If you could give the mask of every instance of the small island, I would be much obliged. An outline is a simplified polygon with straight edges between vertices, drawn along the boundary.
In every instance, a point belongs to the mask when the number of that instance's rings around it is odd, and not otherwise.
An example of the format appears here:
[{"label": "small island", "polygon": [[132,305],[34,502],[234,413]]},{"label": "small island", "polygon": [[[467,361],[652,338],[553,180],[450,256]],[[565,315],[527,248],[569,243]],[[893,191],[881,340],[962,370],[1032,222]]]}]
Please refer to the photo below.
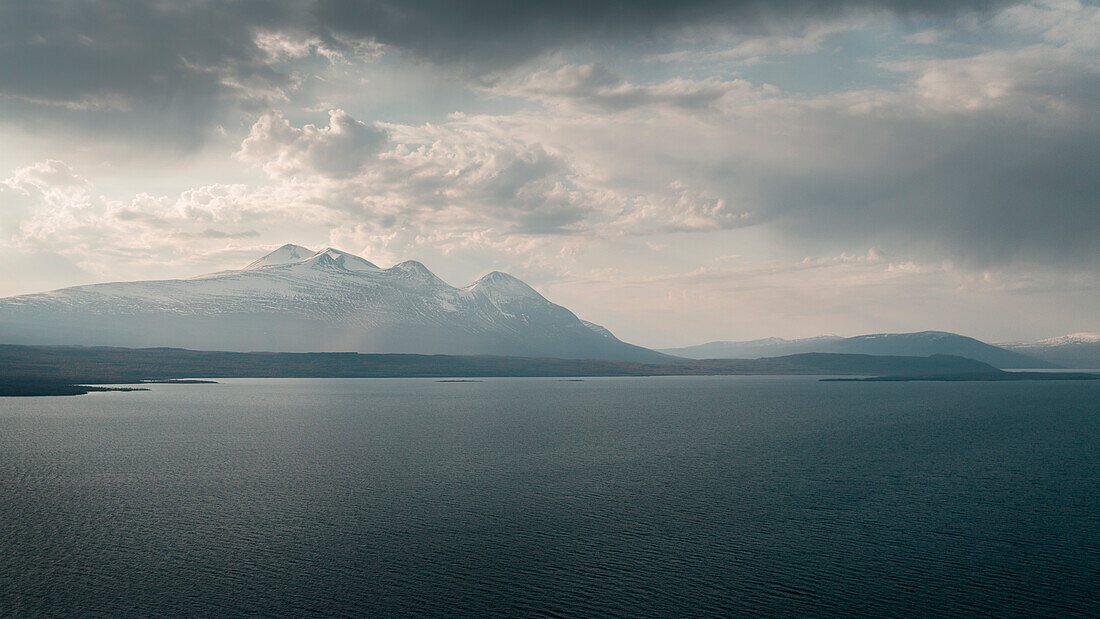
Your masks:
[{"label": "small island", "polygon": [[149,388],[135,387],[109,387],[93,385],[84,385],[57,381],[39,380],[0,379],[0,397],[68,396],[79,395],[84,395],[91,392],[116,392],[149,391]]}]

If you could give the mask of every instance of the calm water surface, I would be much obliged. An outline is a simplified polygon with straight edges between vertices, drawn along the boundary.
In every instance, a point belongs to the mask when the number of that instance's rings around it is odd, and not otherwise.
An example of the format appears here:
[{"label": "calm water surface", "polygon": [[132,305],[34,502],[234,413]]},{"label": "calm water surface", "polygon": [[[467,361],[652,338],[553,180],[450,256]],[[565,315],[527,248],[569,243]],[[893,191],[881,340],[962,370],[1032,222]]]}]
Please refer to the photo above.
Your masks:
[{"label": "calm water surface", "polygon": [[1098,616],[1100,608],[1100,383],[822,383],[808,377],[673,377],[584,380],[490,379],[473,384],[414,379],[234,379],[218,385],[154,385],[149,392],[0,400],[0,616],[226,616],[248,614],[303,616],[541,615],[562,617],[799,614]]}]

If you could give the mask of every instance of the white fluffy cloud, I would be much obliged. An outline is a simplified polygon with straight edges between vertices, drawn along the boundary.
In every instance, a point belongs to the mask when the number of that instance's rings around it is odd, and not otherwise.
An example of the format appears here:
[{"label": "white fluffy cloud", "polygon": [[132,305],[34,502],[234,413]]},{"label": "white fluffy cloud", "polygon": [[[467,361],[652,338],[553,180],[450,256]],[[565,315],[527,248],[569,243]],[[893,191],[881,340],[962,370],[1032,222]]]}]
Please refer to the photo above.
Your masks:
[{"label": "white fluffy cloud", "polygon": [[[237,185],[214,184],[187,190],[174,197],[142,193],[125,200],[114,200],[102,195],[94,184],[62,161],[48,160],[16,170],[0,184],[0,226],[6,238],[5,249],[16,261],[35,254],[43,257],[43,265],[94,279],[127,279],[139,274],[149,277],[192,274],[197,269],[221,267],[227,256],[251,257],[255,252],[260,228],[270,232],[311,225],[311,211],[298,202],[299,196],[278,187],[260,188]],[[23,281],[15,277],[12,286]],[[51,274],[42,273],[47,282]]]},{"label": "white fluffy cloud", "polygon": [[892,101],[893,105],[910,105],[935,113],[980,113],[991,112],[1023,117],[1047,114],[1075,114],[1090,113],[1095,104],[1093,91],[1100,80],[1100,64],[1095,57],[1069,48],[1039,44],[1016,50],[1000,50],[967,57],[886,63],[886,67],[912,75],[911,87]]},{"label": "white fluffy cloud", "polygon": [[60,204],[71,203],[84,195],[88,184],[87,180],[78,174],[64,162],[52,159],[14,170],[11,176],[0,183],[27,196],[37,194],[46,200]]},{"label": "white fluffy cloud", "polygon": [[264,170],[275,177],[292,177],[300,175],[318,175],[328,177],[347,177],[355,174],[370,162],[386,144],[387,138],[384,130],[354,119],[343,110],[331,110],[328,125],[323,127],[307,124],[300,128],[294,127],[278,112],[270,112],[262,116],[252,127],[248,137],[244,140],[236,156],[242,160],[261,164]]},{"label": "white fluffy cloud", "polygon": [[384,145],[374,143],[335,164],[327,151],[322,159],[315,155],[327,149],[337,120],[344,126],[367,127],[341,112],[333,111],[329,127],[294,127],[276,113],[265,114],[254,124],[237,157],[260,165],[275,179],[306,201],[361,220],[359,226],[370,226],[381,233],[396,226],[434,235],[578,234],[610,235],[735,228],[756,223],[753,214],[724,196],[695,187],[681,178],[670,176],[662,183],[643,189],[616,183],[600,161],[572,151],[569,144],[539,130],[539,124],[562,125],[562,119],[529,116],[452,116],[446,123],[418,125],[383,125],[389,141]]}]

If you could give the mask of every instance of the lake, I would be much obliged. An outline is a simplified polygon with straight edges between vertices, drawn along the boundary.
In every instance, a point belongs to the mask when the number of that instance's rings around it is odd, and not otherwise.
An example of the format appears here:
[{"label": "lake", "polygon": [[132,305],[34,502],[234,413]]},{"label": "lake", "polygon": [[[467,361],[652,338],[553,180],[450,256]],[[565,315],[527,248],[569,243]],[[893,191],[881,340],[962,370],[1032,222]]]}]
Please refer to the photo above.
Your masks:
[{"label": "lake", "polygon": [[485,379],[479,382],[442,382],[432,379],[235,379],[212,385],[150,385],[151,391],[0,400],[0,615],[221,616],[252,614],[295,616],[723,616],[742,613],[773,614],[1100,616],[1100,382],[822,383],[811,377],[746,376],[583,379]]}]

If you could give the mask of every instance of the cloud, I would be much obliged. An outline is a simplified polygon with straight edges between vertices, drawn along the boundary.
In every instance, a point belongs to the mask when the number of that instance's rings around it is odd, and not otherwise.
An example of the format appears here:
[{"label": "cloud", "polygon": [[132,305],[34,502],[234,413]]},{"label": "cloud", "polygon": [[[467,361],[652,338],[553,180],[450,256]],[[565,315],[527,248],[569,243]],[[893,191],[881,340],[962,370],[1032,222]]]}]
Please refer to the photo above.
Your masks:
[{"label": "cloud", "polygon": [[362,179],[364,187],[376,186],[385,187],[386,195],[378,197],[383,201],[395,199],[410,211],[424,209],[446,213],[471,226],[483,227],[491,222],[518,230],[550,232],[569,228],[596,207],[595,202],[586,205],[573,181],[575,173],[561,155],[548,152],[541,144],[521,142],[491,130],[471,131],[466,127],[422,127],[427,134],[418,138],[416,142],[405,142],[384,156],[378,170]]},{"label": "cloud", "polygon": [[549,51],[582,44],[600,46],[612,43],[649,42],[690,32],[697,37],[714,30],[764,34],[777,22],[829,20],[850,12],[881,11],[906,16],[920,15],[951,16],[973,11],[985,11],[1006,3],[994,0],[921,2],[916,0],[850,0],[826,3],[803,0],[783,0],[767,2],[760,0],[694,0],[664,3],[639,3],[622,0],[565,0],[558,2],[518,3],[494,0],[454,3],[444,0],[386,0],[364,3],[347,0],[321,0],[317,5],[316,16],[335,31],[348,36],[371,38],[432,62],[465,66],[478,73],[515,66]]},{"label": "cloud", "polygon": [[[1092,163],[1100,158],[1100,123],[1094,111],[1100,98],[1100,57],[1086,45],[1095,10],[1073,2],[1047,2],[998,14],[992,21],[1014,45],[953,49],[954,57],[921,57],[878,63],[898,76],[897,86],[862,90],[839,90],[811,96],[785,92],[746,80],[708,81],[722,92],[696,108],[662,94],[688,83],[681,79],[634,84],[598,64],[567,65],[494,85],[495,89],[551,105],[512,130],[557,149],[568,145],[573,167],[587,172],[579,181],[629,200],[623,215],[607,225],[626,231],[699,231],[759,226],[781,245],[798,245],[824,253],[858,245],[889,245],[934,262],[946,258],[977,269],[1006,264],[1041,264],[1079,271],[1100,267],[1094,239],[1100,237],[1100,215],[1095,198],[1100,189]],[[1043,18],[1031,24],[1019,17],[1039,10]]]},{"label": "cloud", "polygon": [[[911,74],[914,78],[909,92],[915,99],[912,103],[938,113],[1002,112],[1020,116],[1050,113],[1088,113],[1095,104],[1100,91],[1100,64],[1095,56],[1081,54],[1070,48],[1044,45],[1033,45],[1022,49],[992,51],[968,57],[903,61],[884,64],[886,68]],[[907,101],[899,100],[894,103],[905,105]]]},{"label": "cloud", "polygon": [[329,177],[346,177],[354,174],[370,162],[388,142],[386,132],[382,129],[356,120],[342,110],[331,110],[328,125],[320,128],[310,123],[300,128],[293,127],[279,112],[270,112],[262,116],[252,127],[236,156],[243,161],[260,164],[273,177],[285,178],[303,174],[314,174]]},{"label": "cloud", "polygon": [[304,190],[314,195],[314,200],[335,209],[365,217],[380,228],[403,226],[436,230],[481,230],[500,227],[501,231],[556,233],[571,230],[587,217],[599,214],[604,197],[576,185],[578,173],[562,153],[549,151],[541,144],[511,137],[506,128],[491,122],[459,116],[442,125],[384,125],[391,139],[383,152],[365,162],[355,173],[333,181],[304,181]]},{"label": "cloud", "polygon": [[678,179],[668,184],[666,192],[651,194],[644,200],[636,201],[634,209],[613,223],[617,227],[635,233],[670,232],[686,232],[742,228],[760,223],[754,213],[740,209],[728,199],[691,187]]},{"label": "cloud", "polygon": [[745,34],[730,32],[701,47],[697,41],[685,40],[688,48],[675,51],[650,54],[643,59],[651,63],[680,63],[698,66],[735,63],[742,67],[754,65],[783,56],[810,54],[821,50],[826,40],[837,34],[859,30],[867,30],[874,26],[882,27],[890,23],[879,14],[864,12],[852,12],[832,19],[805,22],[801,20],[772,23],[765,34]]},{"label": "cloud", "polygon": [[191,239],[195,238],[204,239],[232,239],[255,238],[260,236],[259,232],[255,230],[248,230],[237,232],[229,232],[212,228],[208,228],[199,232],[183,232],[175,233],[175,237]]},{"label": "cloud", "polygon": [[1100,45],[1100,7],[1086,5],[1076,0],[1045,0],[1040,2],[1023,4],[1011,7],[999,13],[996,20],[999,25],[1012,30],[1038,34],[1049,43],[1080,49],[1097,49]]},{"label": "cloud", "polygon": [[28,230],[53,230],[73,224],[92,207],[92,198],[88,181],[63,162],[56,160],[48,160],[14,170],[10,177],[0,182],[0,225],[6,233],[16,238],[25,236]]},{"label": "cloud", "polygon": [[192,149],[200,145],[227,111],[255,112],[289,100],[304,84],[296,63],[319,57],[328,63],[367,62],[379,56],[380,48],[374,41],[343,38],[315,18],[310,3],[242,2],[185,2],[126,0],[63,0],[44,2],[0,2],[0,103],[6,122],[21,121],[65,129],[74,126],[91,133],[118,139],[139,139],[147,146],[154,135],[157,146]]},{"label": "cloud", "polygon": [[331,36],[325,38],[300,30],[261,30],[254,31],[253,43],[266,57],[267,62],[275,64],[309,57],[313,55],[323,57],[331,63],[347,64],[356,61],[371,61],[377,59],[383,52],[384,47],[373,41],[348,40]]},{"label": "cloud", "polygon": [[277,90],[287,79],[259,60],[248,32],[253,27],[247,15],[228,5],[150,2],[94,1],[84,2],[0,3],[0,103],[6,103],[8,119],[31,117],[56,122],[75,122],[89,129],[104,125],[103,117],[120,120],[123,113],[128,122],[109,122],[105,129],[141,131],[175,125],[183,126],[178,138],[184,141],[196,123],[208,118],[229,90],[226,80]]},{"label": "cloud", "polygon": [[490,86],[490,91],[589,110],[605,112],[618,112],[647,107],[659,107],[702,113],[719,109],[727,97],[752,96],[754,89],[750,83],[744,80],[727,81],[713,78],[702,80],[677,79],[650,85],[634,85],[598,63],[581,65],[566,65],[556,69],[531,73],[519,83],[499,81]]},{"label": "cloud", "polygon": [[[1100,229],[1093,195],[1100,190],[1088,162],[1095,160],[1100,124],[1090,112],[1100,92],[1097,58],[1072,46],[1028,43],[1021,47],[952,58],[929,58],[889,63],[888,68],[905,79],[894,89],[843,91],[814,96],[793,94],[745,80],[681,79],[635,84],[596,62],[514,74],[491,85],[492,90],[547,105],[504,115],[454,116],[445,123],[420,125],[382,124],[389,142],[337,159],[344,167],[336,171],[309,156],[310,136],[322,136],[325,128],[293,127],[279,116],[267,115],[257,122],[240,153],[283,180],[303,170],[327,178],[316,182],[299,179],[300,200],[361,218],[380,234],[398,226],[450,236],[528,234],[624,235],[723,230],[760,226],[777,236],[825,253],[858,244],[888,244],[934,260],[949,258],[978,267],[1008,260],[1088,264],[1097,260],[1089,245]],[[366,127],[349,117],[341,122]]]},{"label": "cloud", "polygon": [[318,57],[329,63],[370,61],[388,49],[415,61],[425,61],[476,77],[516,66],[552,52],[586,46],[639,45],[672,37],[706,38],[732,32],[767,34],[775,23],[829,21],[854,11],[877,10],[902,15],[954,15],[1002,4],[996,0],[920,2],[916,0],[847,0],[841,3],[786,0],[780,2],[696,0],[686,2],[638,4],[621,0],[520,3],[486,0],[458,3],[442,0],[317,0],[298,2],[185,2],[126,0],[61,0],[46,2],[0,2],[0,100],[7,122],[26,121],[147,142],[152,134],[161,147],[196,149],[229,111],[254,112],[284,103],[308,87],[306,77],[318,73],[307,61]]},{"label": "cloud", "polygon": [[57,194],[61,196],[72,196],[74,192],[81,194],[89,183],[64,162],[52,159],[14,170],[9,178],[5,179],[2,184],[27,194],[34,192],[38,192],[44,195]]},{"label": "cloud", "polygon": [[[478,235],[539,234],[642,234],[674,230],[726,229],[756,224],[753,215],[722,196],[703,191],[677,178],[646,192],[607,184],[598,165],[579,164],[565,143],[552,147],[525,135],[540,117],[453,116],[447,123],[418,125],[385,124],[369,133],[364,147],[344,147],[347,131],[333,132],[332,126],[357,127],[360,132],[369,126],[338,111],[330,112],[330,127],[319,129],[310,124],[297,129],[277,113],[267,113],[257,120],[236,156],[261,165],[275,179],[284,182],[286,191],[298,193],[299,200],[363,219],[378,231],[401,227],[432,234]],[[340,136],[339,147],[329,144],[334,134]],[[375,139],[384,134],[389,140],[384,146]]]},{"label": "cloud", "polygon": [[176,268],[192,268],[180,274],[192,274],[197,266],[222,268],[215,257],[260,237],[260,229],[283,237],[290,230],[302,230],[313,224],[310,211],[297,201],[300,196],[279,189],[212,184],[185,191],[174,197],[142,193],[125,200],[113,200],[102,195],[95,185],[64,162],[49,160],[14,170],[8,178],[0,182],[0,226],[7,237],[6,250],[21,261],[28,256],[42,256],[48,266],[59,273],[82,274],[82,279],[123,279],[135,276],[162,277]]}]

